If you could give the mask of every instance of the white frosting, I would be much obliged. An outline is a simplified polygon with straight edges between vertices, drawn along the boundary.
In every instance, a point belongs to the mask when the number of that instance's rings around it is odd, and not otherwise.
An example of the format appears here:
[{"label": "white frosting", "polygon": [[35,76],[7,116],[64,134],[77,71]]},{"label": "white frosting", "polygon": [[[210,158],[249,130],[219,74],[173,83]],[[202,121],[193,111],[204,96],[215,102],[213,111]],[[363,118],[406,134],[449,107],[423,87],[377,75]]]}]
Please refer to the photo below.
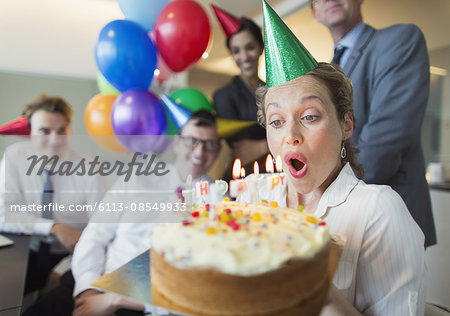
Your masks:
[{"label": "white frosting", "polygon": [[[240,202],[220,202],[215,206],[216,214],[221,214],[226,209],[230,209],[234,220],[227,225],[227,219],[210,223],[204,204],[193,210],[200,212],[200,217],[194,217],[189,225],[177,224],[160,224],[154,229],[152,237],[152,246],[155,251],[164,254],[165,260],[177,267],[183,269],[198,267],[203,268],[213,268],[225,273],[240,275],[249,275],[262,273],[278,268],[284,263],[291,259],[313,257],[329,240],[328,227],[318,219],[291,209],[264,206],[259,205],[257,211],[252,213],[255,206]],[[232,230],[233,222],[239,224],[238,230]]]}]

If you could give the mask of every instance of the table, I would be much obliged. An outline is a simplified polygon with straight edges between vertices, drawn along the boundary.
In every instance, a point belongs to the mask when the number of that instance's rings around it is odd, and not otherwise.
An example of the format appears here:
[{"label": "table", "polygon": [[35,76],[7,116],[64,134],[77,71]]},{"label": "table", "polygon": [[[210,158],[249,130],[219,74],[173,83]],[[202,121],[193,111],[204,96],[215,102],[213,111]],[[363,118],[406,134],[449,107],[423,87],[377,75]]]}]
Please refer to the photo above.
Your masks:
[{"label": "table", "polygon": [[0,284],[0,316],[20,315],[27,268],[29,248],[30,236],[20,235],[15,235],[2,233],[2,234],[15,242],[14,245],[8,246],[0,249],[0,269],[1,273]]},{"label": "table", "polygon": [[116,270],[104,275],[90,285],[99,290],[114,293],[137,302],[145,304],[147,308],[146,309],[152,312],[152,315],[184,315],[179,312],[172,312],[164,308],[153,306],[153,299],[150,287],[150,252],[147,250]]}]

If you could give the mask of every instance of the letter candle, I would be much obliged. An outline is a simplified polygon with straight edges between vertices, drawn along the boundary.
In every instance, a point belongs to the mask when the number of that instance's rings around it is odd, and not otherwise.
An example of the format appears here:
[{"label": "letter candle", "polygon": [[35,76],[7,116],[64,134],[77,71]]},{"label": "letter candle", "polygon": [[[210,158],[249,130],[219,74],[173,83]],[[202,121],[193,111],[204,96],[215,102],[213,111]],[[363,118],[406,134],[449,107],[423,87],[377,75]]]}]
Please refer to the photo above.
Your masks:
[{"label": "letter candle", "polygon": [[272,191],[275,186],[279,183],[279,178],[278,178],[273,175],[274,171],[274,168],[273,159],[271,155],[272,154],[268,154],[266,159],[265,168],[266,166],[266,171],[269,175],[266,178],[266,186],[268,189],[268,190]]},{"label": "letter candle", "polygon": [[259,165],[257,161],[255,161],[254,166],[254,173],[252,174],[248,177],[249,181],[249,186],[251,202],[254,206],[254,212],[256,212],[259,199],[259,194],[258,189],[259,191],[259,182],[260,178],[259,171]]},{"label": "letter candle", "polygon": [[[236,198],[242,193],[247,191],[247,183],[245,179],[238,179],[240,175],[242,178],[241,166],[241,162],[239,158],[237,158],[234,162],[232,171],[233,179],[235,179],[230,181],[229,189],[231,197]],[[245,170],[244,172],[244,177],[245,175]]]},{"label": "letter candle", "polygon": [[216,184],[218,188],[218,199],[219,201],[223,199],[223,197],[226,193],[228,190],[228,183],[226,181],[222,180],[216,180],[215,182],[215,186]]},{"label": "letter candle", "polygon": [[277,186],[284,183],[284,180],[286,176],[285,173],[281,173],[282,169],[282,162],[281,158],[278,154],[276,160],[276,167],[277,173],[274,174],[274,168],[272,156],[269,154],[266,160],[266,170],[269,174],[269,175],[266,179],[266,184],[267,188],[271,191]]},{"label": "letter candle", "polygon": [[276,160],[276,170],[278,174],[278,176],[280,180],[281,186],[282,184],[283,186],[286,175],[286,174],[282,172],[282,160],[280,155],[277,155]]},{"label": "letter candle", "polygon": [[200,181],[195,184],[196,186],[196,196],[199,200],[201,199],[204,203],[204,199],[207,195],[208,196],[209,189],[209,185],[208,181]]}]

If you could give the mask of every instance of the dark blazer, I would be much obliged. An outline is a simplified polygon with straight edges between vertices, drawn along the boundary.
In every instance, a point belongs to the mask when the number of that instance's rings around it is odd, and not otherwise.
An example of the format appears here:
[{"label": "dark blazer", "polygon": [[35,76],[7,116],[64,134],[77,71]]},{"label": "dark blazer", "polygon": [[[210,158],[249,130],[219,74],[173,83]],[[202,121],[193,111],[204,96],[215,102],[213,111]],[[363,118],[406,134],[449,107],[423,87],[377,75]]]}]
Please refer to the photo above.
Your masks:
[{"label": "dark blazer", "polygon": [[[213,101],[217,116],[217,117],[235,120],[252,121],[257,121],[257,108],[255,96],[248,85],[239,78],[239,76],[235,76],[227,85],[217,90],[213,96]],[[250,126],[228,140],[231,143],[238,140],[247,139],[259,140],[266,138],[266,132],[264,128],[258,124]]]},{"label": "dark blazer", "polygon": [[424,232],[427,246],[436,244],[436,237],[428,186],[425,177],[425,166],[421,143],[421,128],[428,100],[430,80],[428,52],[423,34],[416,25],[395,25],[384,29],[378,30],[366,25],[343,68],[344,72],[350,77],[354,87],[354,103],[356,126],[352,139],[360,150],[359,160],[363,165],[365,173],[364,179],[366,183],[387,184],[401,195],[414,219]]}]

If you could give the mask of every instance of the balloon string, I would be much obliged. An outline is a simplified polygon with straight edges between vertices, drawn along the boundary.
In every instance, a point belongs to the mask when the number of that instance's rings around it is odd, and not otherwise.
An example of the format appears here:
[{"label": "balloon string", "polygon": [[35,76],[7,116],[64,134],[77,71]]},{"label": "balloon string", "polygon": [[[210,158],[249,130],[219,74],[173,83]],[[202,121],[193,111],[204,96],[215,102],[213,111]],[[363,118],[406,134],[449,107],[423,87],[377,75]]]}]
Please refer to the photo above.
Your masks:
[{"label": "balloon string", "polygon": [[171,91],[174,79],[176,75],[177,74],[172,74],[169,79],[168,78],[167,84],[165,88],[165,94],[168,95],[169,95],[170,91]]}]

